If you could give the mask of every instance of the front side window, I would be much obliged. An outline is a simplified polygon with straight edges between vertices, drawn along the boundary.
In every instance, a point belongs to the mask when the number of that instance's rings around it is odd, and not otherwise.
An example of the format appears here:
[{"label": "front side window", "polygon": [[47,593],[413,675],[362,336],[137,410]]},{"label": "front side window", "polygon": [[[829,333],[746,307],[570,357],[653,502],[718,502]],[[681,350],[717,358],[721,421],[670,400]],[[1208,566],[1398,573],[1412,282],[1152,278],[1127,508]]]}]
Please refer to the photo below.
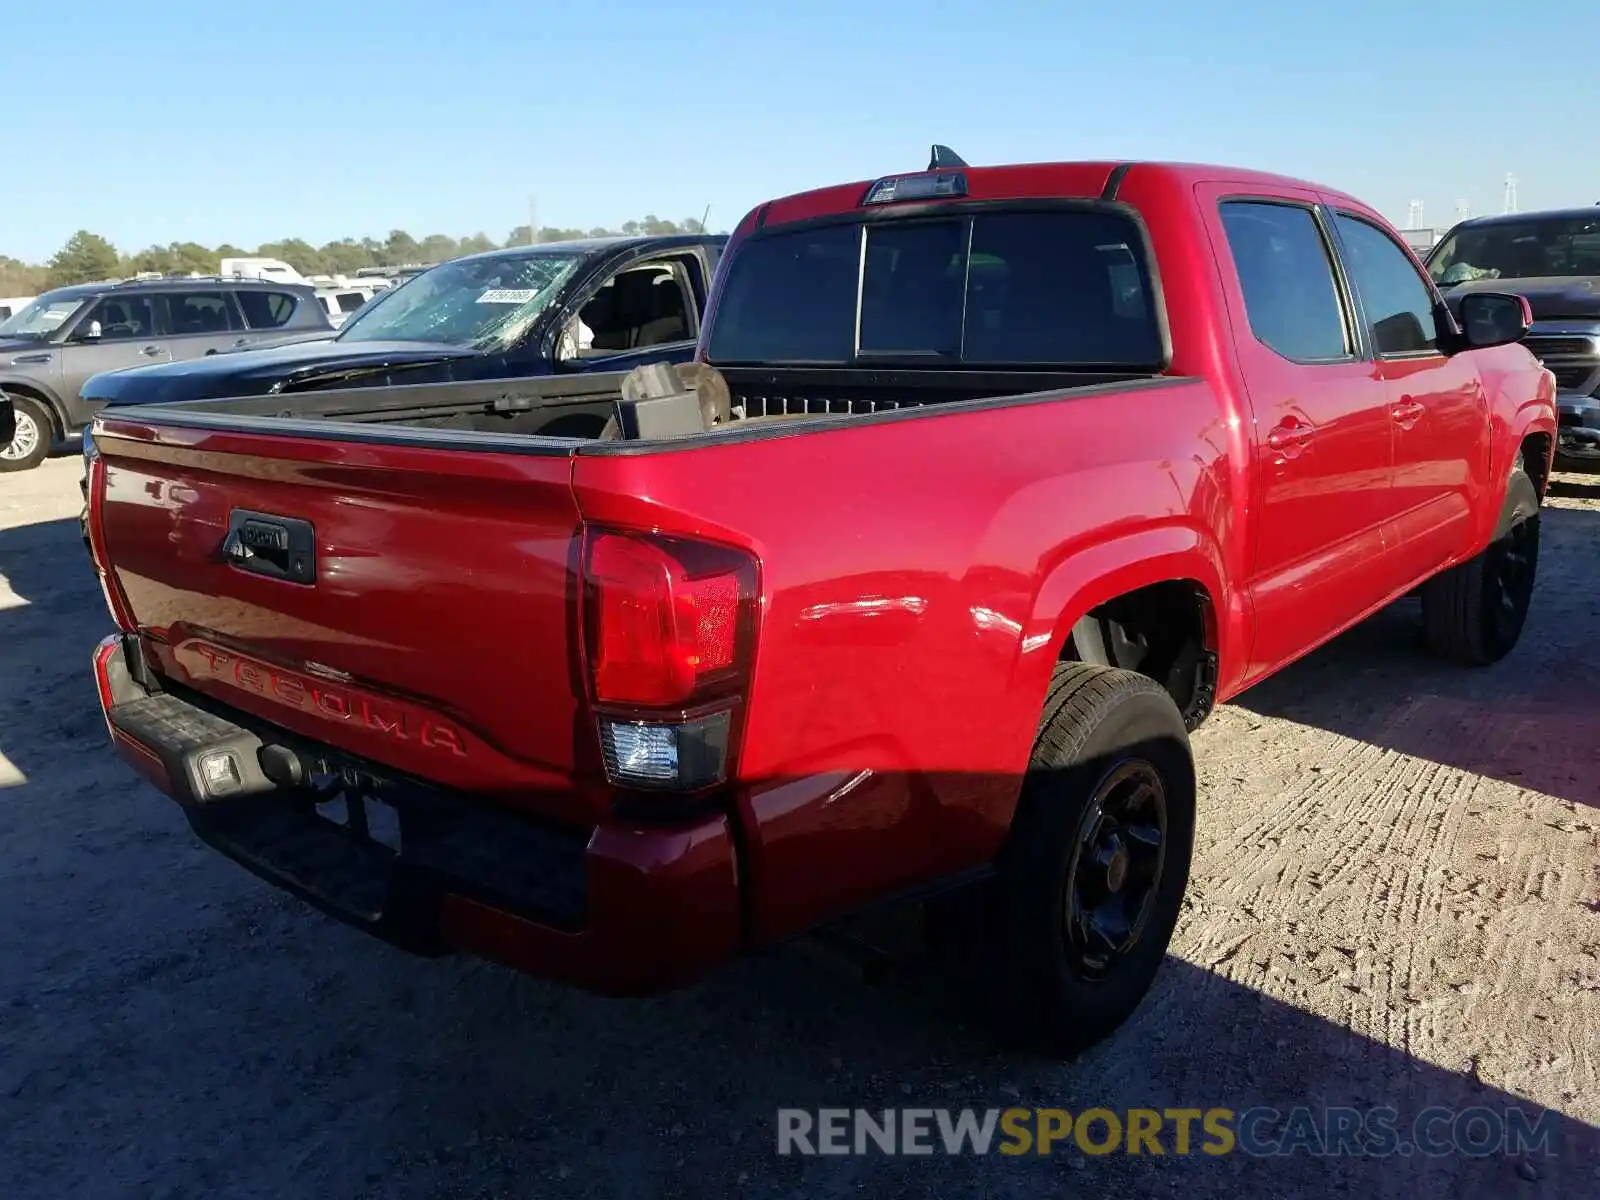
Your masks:
[{"label": "front side window", "polygon": [[1284,358],[1303,363],[1345,359],[1351,352],[1329,252],[1311,210],[1290,204],[1261,201],[1231,201],[1221,204],[1221,217],[1254,337]]},{"label": "front side window", "polygon": [[83,297],[53,298],[47,294],[36,299],[0,324],[0,338],[18,338],[30,340],[40,340],[52,334],[70,319],[84,304]]},{"label": "front side window", "polygon": [[584,303],[563,334],[557,353],[559,358],[594,357],[688,341],[693,337],[693,300],[673,266],[678,260],[636,262],[606,279]]},{"label": "front side window", "polygon": [[583,260],[571,252],[531,251],[527,253],[455,260],[423,272],[386,294],[382,304],[366,306],[347,321],[337,340],[344,342],[397,341],[441,343],[492,352],[510,348],[559,293]]},{"label": "front side window", "polygon": [[1335,218],[1351,281],[1360,297],[1377,354],[1399,354],[1425,352],[1436,348],[1438,338],[1433,296],[1407,254],[1387,234],[1366,221],[1340,212]]},{"label": "front side window", "polygon": [[728,264],[728,279],[708,341],[708,359],[718,363],[860,364],[891,361],[944,366],[1020,366],[1141,371],[1160,369],[1163,347],[1143,245],[1136,226],[1118,211],[1086,209],[1069,211],[1001,211],[954,217],[839,224],[781,232],[748,241]]},{"label": "front side window", "polygon": [[81,335],[93,321],[100,324],[100,340],[106,341],[148,338],[162,335],[166,332],[164,323],[160,320],[151,296],[124,295],[105,297],[89,313],[74,335]]}]

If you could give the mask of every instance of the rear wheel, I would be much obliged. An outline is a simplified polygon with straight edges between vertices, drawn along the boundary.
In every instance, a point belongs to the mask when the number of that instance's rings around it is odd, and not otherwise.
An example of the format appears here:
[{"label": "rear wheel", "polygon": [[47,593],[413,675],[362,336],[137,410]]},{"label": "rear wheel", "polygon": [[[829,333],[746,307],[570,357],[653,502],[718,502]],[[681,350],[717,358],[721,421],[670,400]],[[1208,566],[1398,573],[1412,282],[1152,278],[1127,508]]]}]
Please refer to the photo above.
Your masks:
[{"label": "rear wheel", "polygon": [[995,914],[1004,957],[1000,1017],[1007,1029],[1053,1052],[1075,1054],[1112,1033],[1135,1011],[1154,981],[1175,928],[1189,874],[1195,823],[1195,774],[1183,717],[1167,692],[1147,676],[1078,662],[1057,665],[1013,827],[998,867]]},{"label": "rear wheel", "polygon": [[1540,496],[1529,475],[1519,466],[1509,478],[1500,534],[1480,554],[1428,581],[1422,589],[1422,610],[1426,643],[1435,654],[1469,665],[1489,665],[1505,657],[1514,647],[1525,624],[1535,583],[1540,539]]},{"label": "rear wheel", "polygon": [[49,453],[53,426],[48,412],[36,401],[12,394],[10,398],[14,407],[15,427],[10,443],[0,447],[0,472],[13,472],[31,469],[38,466]]}]

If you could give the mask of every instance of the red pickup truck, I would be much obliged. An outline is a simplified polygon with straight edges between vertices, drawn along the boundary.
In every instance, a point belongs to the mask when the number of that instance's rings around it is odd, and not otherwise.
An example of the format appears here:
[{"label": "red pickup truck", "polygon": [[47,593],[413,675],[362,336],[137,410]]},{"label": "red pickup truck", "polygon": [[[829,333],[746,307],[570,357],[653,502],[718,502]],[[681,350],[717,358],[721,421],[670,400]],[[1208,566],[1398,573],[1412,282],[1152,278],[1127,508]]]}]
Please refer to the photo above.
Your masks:
[{"label": "red pickup truck", "polygon": [[679,370],[709,402],[692,428],[671,428],[625,396],[551,426],[538,381],[361,389],[106,411],[92,427],[89,538],[118,631],[93,657],[110,736],[123,756],[180,803],[198,836],[256,873],[395,943],[426,954],[461,949],[606,994],[654,992],[876,902],[950,891],[984,898],[988,988],[1008,1024],[1067,1051],[1104,1037],[1140,1003],[1164,957],[1187,883],[1197,805],[1188,735],[1213,708],[1394,600],[1419,591],[1427,642],[1446,657],[1484,665],[1512,649],[1528,612],[1556,424],[1553,379],[1520,344],[1531,317],[1520,297],[1474,292],[1455,319],[1392,227],[1357,199],[1309,183],[1229,168],[1100,162],[972,168],[940,149],[929,169],[763,203],[740,223],[715,282],[696,365]]}]

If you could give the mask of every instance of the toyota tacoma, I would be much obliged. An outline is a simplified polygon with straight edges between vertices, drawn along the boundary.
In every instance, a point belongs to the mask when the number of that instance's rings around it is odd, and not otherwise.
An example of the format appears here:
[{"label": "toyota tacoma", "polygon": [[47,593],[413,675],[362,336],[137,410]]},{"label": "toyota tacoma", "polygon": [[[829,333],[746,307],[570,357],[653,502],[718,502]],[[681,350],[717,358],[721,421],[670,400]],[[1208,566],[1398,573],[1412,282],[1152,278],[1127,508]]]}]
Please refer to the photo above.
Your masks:
[{"label": "toyota tacoma", "polygon": [[761,204],[734,231],[692,365],[646,367],[625,378],[603,432],[562,437],[485,409],[480,385],[360,389],[103,411],[95,421],[88,532],[116,630],[92,656],[111,741],[220,852],[332,914],[419,953],[463,950],[606,994],[648,994],[891,897],[974,898],[983,984],[1005,1026],[1065,1052],[1104,1038],[1134,1011],[1161,966],[1186,888],[1198,811],[1189,734],[1212,709],[1395,600],[1418,591],[1427,644],[1461,664],[1492,664],[1513,650],[1529,612],[1556,424],[1553,379],[1520,343],[1531,319],[1524,299],[1484,289],[1461,299],[1459,321],[1391,227],[1365,203],[1315,184],[1235,169],[1105,161],[974,168],[938,147],[927,170],[823,188]]}]

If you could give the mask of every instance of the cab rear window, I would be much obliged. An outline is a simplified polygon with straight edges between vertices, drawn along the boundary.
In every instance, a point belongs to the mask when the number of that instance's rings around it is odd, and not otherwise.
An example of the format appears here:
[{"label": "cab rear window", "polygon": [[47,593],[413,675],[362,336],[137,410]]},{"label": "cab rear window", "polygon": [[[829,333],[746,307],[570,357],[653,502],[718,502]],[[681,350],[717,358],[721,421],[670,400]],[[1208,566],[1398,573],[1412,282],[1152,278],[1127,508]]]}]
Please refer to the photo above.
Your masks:
[{"label": "cab rear window", "polygon": [[988,212],[974,215],[815,226],[755,236],[736,251],[706,348],[713,363],[806,364],[839,365],[887,361],[959,366],[1033,366],[1155,369],[1160,366],[1163,351],[1144,246],[1133,223],[1120,212],[1102,210]]}]

